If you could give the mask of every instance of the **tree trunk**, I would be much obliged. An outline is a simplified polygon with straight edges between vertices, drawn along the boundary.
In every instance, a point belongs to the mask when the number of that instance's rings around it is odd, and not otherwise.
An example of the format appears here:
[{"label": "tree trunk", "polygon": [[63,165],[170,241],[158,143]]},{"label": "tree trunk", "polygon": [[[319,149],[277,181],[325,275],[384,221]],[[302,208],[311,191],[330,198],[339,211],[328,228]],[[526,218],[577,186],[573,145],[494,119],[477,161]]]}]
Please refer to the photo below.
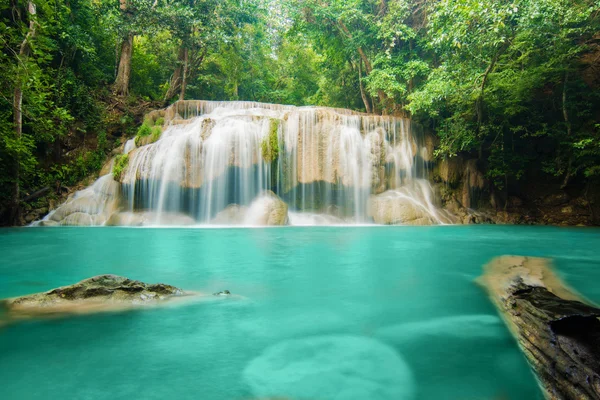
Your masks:
[{"label": "tree trunk", "polygon": [[359,84],[361,96],[367,113],[372,113],[372,110],[362,84],[362,75],[361,66],[362,62],[359,60],[358,64]]},{"label": "tree trunk", "polygon": [[600,399],[600,310],[567,287],[554,272],[546,259],[511,256],[505,256],[494,259],[485,268],[485,274],[477,280],[486,288],[492,301],[508,326],[538,378],[546,399],[553,400],[579,399],[583,400]]},{"label": "tree trunk", "polygon": [[170,80],[169,89],[165,95],[164,100],[165,105],[173,98],[181,86],[182,80],[183,64],[184,64],[187,51],[182,44],[179,48],[178,52],[177,61],[177,65],[173,74]]},{"label": "tree trunk", "polygon": [[185,48],[184,51],[184,60],[182,77],[181,84],[181,89],[179,97],[179,100],[184,100],[185,98],[185,94],[187,83],[188,72],[189,60],[188,55],[189,57],[189,52],[187,48]]},{"label": "tree trunk", "polygon": [[[360,57],[363,61],[365,65],[365,70],[367,77],[372,71],[372,66],[363,48],[359,46],[357,47],[357,51]],[[382,90],[378,90],[377,92],[382,111],[384,111],[386,104],[387,96]],[[350,31],[343,22],[339,19],[338,25],[343,33],[350,39],[354,38],[353,37]],[[373,110],[375,109],[375,105],[373,105]]]},{"label": "tree trunk", "polygon": [[133,46],[133,39],[134,35],[130,33],[123,41],[121,47],[121,53],[115,85],[115,93],[120,96],[125,96],[129,94],[129,85],[131,69],[131,65]]},{"label": "tree trunk", "polygon": [[[124,37],[120,47],[120,55],[115,83],[115,93],[120,96],[126,96],[129,92],[129,85],[133,47],[133,40],[134,36],[132,32],[128,32],[125,37]],[[125,21],[128,17],[128,0],[119,0],[121,14]]]},{"label": "tree trunk", "polygon": [[[11,212],[9,218],[9,223],[15,225],[20,223],[20,158],[17,152],[14,162],[14,169],[13,178],[14,180],[11,198]],[[35,20],[36,10],[36,5],[31,1],[29,1],[27,10],[29,19],[29,30],[21,44],[17,62],[21,66],[25,64],[30,54],[31,49],[30,42],[36,34],[36,24]],[[23,113],[22,107],[23,99],[22,78],[18,75],[13,94],[13,118],[16,140],[20,143],[22,135]]]},{"label": "tree trunk", "polygon": [[[567,131],[567,137],[570,138],[571,136],[571,125],[566,104],[567,102],[567,94],[568,74],[568,70],[565,73],[563,89],[562,98],[562,107],[563,117],[566,125]],[[569,154],[567,169],[561,188],[564,189],[568,184],[571,178],[572,172],[572,154],[570,151]]]}]

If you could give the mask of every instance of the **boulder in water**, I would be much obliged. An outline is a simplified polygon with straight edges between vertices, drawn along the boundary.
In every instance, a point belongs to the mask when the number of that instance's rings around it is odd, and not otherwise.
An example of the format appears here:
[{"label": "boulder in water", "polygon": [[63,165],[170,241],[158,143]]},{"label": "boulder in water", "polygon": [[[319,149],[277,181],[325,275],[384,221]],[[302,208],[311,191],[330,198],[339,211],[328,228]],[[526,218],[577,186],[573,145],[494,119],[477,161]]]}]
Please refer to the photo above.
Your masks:
[{"label": "boulder in water", "polygon": [[242,206],[235,204],[230,204],[223,210],[216,215],[210,222],[211,224],[222,225],[240,225],[244,223],[248,209],[248,207]]},{"label": "boulder in water", "polygon": [[396,224],[421,225],[430,225],[436,222],[426,204],[420,203],[415,197],[401,191],[388,191],[379,195],[375,195],[370,197],[368,209],[369,216],[373,217],[374,221],[379,224],[395,225]]},{"label": "boulder in water", "polygon": [[187,226],[196,224],[198,222],[192,217],[185,214],[170,212],[159,213],[153,212],[122,212],[112,214],[106,222],[106,226],[150,226],[154,225],[177,226]]},{"label": "boulder in water", "polygon": [[258,398],[323,399],[352,400],[374,399],[383,400],[406,400],[414,398],[414,384],[411,370],[404,360],[391,348],[376,340],[354,336],[331,335],[304,338],[281,342],[266,349],[263,354],[251,361],[244,371],[244,379]]},{"label": "boulder in water", "polygon": [[61,287],[45,292],[5,300],[1,302],[7,314],[9,319],[19,319],[60,314],[72,314],[119,310],[133,307],[159,303],[177,296],[182,296],[192,294],[173,286],[160,283],[156,284],[149,284],[115,275],[99,275],[82,281],[73,285]]},{"label": "boulder in water", "polygon": [[249,225],[266,226],[280,226],[289,224],[288,208],[287,204],[271,191],[266,191],[263,195],[254,200],[248,209],[244,223]]}]

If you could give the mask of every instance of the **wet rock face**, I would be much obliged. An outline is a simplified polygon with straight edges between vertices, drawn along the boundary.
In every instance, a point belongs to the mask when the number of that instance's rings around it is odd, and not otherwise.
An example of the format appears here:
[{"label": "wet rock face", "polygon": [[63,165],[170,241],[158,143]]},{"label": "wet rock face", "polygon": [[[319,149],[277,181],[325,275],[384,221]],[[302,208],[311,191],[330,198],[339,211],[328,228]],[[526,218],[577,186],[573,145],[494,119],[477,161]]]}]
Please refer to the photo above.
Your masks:
[{"label": "wet rock face", "polygon": [[182,290],[173,286],[164,284],[149,284],[115,275],[100,275],[82,281],[73,285],[61,287],[45,292],[5,300],[5,307],[11,312],[28,311],[26,312],[41,313],[50,312],[54,309],[65,309],[71,303],[81,305],[89,303],[105,302],[109,304],[119,303],[131,305],[158,302],[176,296],[185,295]]}]

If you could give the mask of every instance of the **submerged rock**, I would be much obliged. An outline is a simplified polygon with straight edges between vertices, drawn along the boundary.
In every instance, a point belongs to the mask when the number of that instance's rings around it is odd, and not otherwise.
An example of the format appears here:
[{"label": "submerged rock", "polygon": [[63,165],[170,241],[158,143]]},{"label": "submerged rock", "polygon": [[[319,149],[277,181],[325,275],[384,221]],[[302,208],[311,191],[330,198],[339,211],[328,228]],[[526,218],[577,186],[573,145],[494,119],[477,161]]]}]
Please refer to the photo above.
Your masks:
[{"label": "submerged rock", "polygon": [[244,379],[258,398],[321,399],[353,400],[375,399],[382,400],[406,400],[414,398],[414,380],[409,366],[393,349],[376,340],[353,336],[331,335],[284,341],[267,348],[263,354],[251,361],[244,371]]},{"label": "submerged rock", "polygon": [[18,319],[55,314],[87,313],[101,311],[108,311],[159,303],[178,296],[191,295],[176,287],[160,283],[156,284],[149,284],[115,275],[99,275],[82,281],[73,285],[61,287],[45,292],[5,300],[1,302],[9,318]]},{"label": "submerged rock", "polygon": [[542,385],[547,399],[600,399],[600,309],[592,305],[565,285],[552,270],[547,260],[538,258],[503,256],[495,259],[484,267],[484,275],[478,280],[485,288],[515,337]]}]

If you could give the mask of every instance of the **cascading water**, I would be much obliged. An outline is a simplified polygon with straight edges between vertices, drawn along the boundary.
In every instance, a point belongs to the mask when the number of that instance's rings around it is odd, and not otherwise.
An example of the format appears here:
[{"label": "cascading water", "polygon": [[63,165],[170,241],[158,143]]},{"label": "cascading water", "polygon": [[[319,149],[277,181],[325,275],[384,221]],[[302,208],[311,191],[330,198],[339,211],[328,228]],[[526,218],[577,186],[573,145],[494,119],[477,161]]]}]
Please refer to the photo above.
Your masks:
[{"label": "cascading water", "polygon": [[[415,133],[409,120],[395,117],[367,115],[345,110],[320,107],[298,107],[248,102],[181,101],[164,110],[150,113],[150,119],[165,118],[161,136],[155,142],[137,147],[133,141],[128,141],[124,151],[128,156],[128,163],[120,178],[119,201],[109,217],[103,209],[103,217],[94,219],[99,223],[123,225],[156,224],[245,224],[252,225],[364,223],[400,223],[427,224],[448,222],[448,218],[435,207],[434,195],[427,179],[427,167],[433,150],[427,147],[422,136]],[[111,174],[100,179],[110,180]]]}]

